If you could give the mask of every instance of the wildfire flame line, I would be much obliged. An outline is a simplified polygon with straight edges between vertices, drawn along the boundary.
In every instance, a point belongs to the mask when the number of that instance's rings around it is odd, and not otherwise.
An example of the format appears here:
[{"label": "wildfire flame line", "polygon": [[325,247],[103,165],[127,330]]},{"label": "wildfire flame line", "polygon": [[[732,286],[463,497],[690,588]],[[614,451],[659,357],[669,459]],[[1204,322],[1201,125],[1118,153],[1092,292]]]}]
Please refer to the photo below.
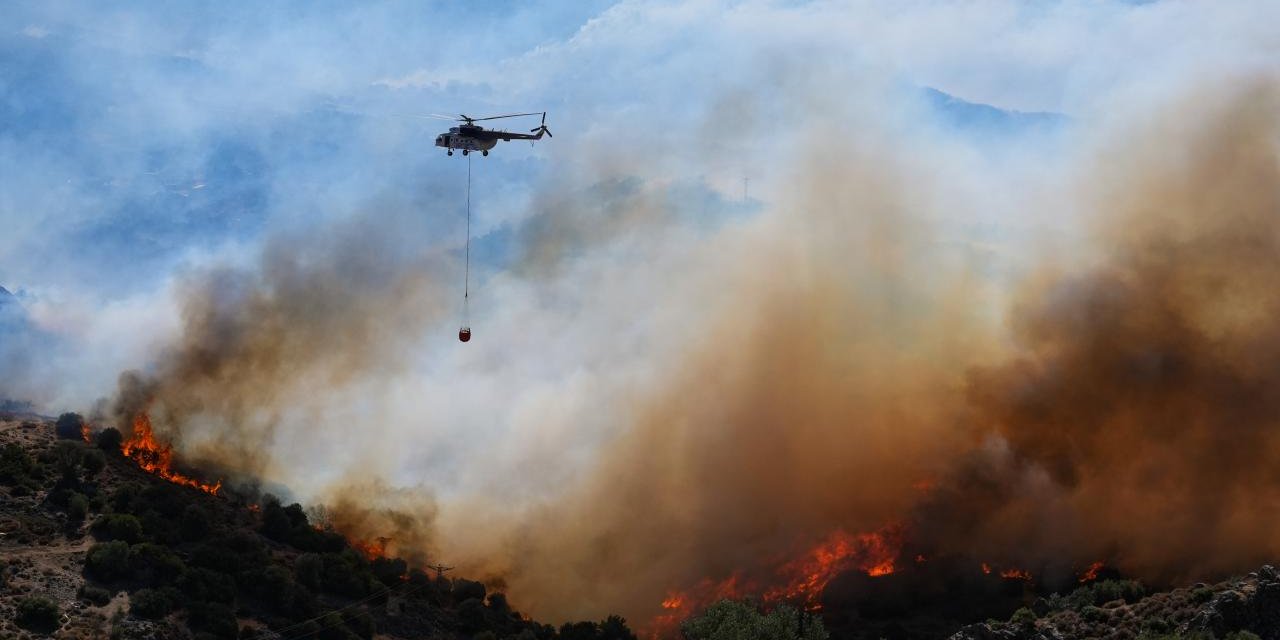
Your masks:
[{"label": "wildfire flame line", "polygon": [[216,496],[222,485],[221,479],[215,484],[207,484],[174,471],[172,447],[167,444],[161,444],[156,440],[149,417],[146,413],[141,413],[134,418],[132,434],[129,439],[120,446],[122,454],[131,459],[143,470],[161,477],[173,483],[198,489]]}]

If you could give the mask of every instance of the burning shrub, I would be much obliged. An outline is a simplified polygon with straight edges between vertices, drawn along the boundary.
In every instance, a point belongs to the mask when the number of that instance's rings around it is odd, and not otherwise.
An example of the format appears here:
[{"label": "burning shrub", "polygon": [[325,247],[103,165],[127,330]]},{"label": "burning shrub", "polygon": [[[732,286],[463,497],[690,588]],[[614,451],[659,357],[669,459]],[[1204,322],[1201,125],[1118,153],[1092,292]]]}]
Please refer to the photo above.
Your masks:
[{"label": "burning shrub", "polygon": [[55,424],[55,433],[58,438],[65,439],[73,439],[78,440],[84,437],[83,433],[85,426],[84,418],[79,414],[72,412],[68,412],[60,415]]},{"label": "burning shrub", "polygon": [[117,540],[93,545],[87,553],[85,565],[85,572],[98,580],[109,582],[126,578],[129,573],[129,546],[126,542]]},{"label": "burning shrub", "polygon": [[107,541],[116,540],[131,544],[141,541],[143,537],[143,528],[141,523],[134,515],[113,513],[100,516],[91,526],[91,530],[96,538]]},{"label": "burning shrub", "polygon": [[825,640],[829,637],[820,619],[811,615],[803,614],[784,604],[766,614],[741,601],[723,600],[710,606],[701,614],[685,621],[680,627],[686,640],[719,640],[723,638],[749,638],[765,640]]}]

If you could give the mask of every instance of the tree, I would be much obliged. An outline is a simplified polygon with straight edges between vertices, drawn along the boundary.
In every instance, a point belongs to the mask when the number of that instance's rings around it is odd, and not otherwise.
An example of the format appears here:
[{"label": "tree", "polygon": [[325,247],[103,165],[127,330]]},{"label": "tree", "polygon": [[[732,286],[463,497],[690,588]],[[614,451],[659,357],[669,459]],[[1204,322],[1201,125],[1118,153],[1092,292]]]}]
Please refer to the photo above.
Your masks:
[{"label": "tree", "polygon": [[85,422],[82,416],[73,412],[68,412],[60,415],[55,424],[55,433],[58,438],[67,439],[80,439],[83,437],[82,433]]},{"label": "tree", "polygon": [[808,614],[802,614],[792,607],[782,605],[767,614],[762,613],[754,607],[739,601],[723,600],[712,605],[699,615],[686,620],[681,626],[686,640],[825,640],[829,637],[819,618]]}]

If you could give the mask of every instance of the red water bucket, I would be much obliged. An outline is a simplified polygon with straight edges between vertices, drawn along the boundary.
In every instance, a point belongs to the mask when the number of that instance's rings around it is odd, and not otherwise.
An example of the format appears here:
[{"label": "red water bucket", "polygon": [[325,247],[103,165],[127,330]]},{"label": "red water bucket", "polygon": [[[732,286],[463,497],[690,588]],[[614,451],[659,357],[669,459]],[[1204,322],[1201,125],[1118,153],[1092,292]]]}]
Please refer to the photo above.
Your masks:
[{"label": "red water bucket", "polygon": [[461,342],[469,342],[471,335],[471,331],[468,327],[464,327],[459,330],[458,337]]}]

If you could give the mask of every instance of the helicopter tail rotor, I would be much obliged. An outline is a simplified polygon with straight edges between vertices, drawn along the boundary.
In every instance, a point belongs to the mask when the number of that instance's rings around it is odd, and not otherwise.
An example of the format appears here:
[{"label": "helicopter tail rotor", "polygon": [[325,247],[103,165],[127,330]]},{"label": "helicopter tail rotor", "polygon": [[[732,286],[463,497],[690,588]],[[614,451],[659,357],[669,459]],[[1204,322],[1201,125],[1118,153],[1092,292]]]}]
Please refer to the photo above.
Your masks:
[{"label": "helicopter tail rotor", "polygon": [[550,131],[545,124],[546,112],[542,112],[542,120],[540,126],[536,128],[530,130],[531,133],[537,133],[540,138],[543,133],[549,137],[554,137]]}]

